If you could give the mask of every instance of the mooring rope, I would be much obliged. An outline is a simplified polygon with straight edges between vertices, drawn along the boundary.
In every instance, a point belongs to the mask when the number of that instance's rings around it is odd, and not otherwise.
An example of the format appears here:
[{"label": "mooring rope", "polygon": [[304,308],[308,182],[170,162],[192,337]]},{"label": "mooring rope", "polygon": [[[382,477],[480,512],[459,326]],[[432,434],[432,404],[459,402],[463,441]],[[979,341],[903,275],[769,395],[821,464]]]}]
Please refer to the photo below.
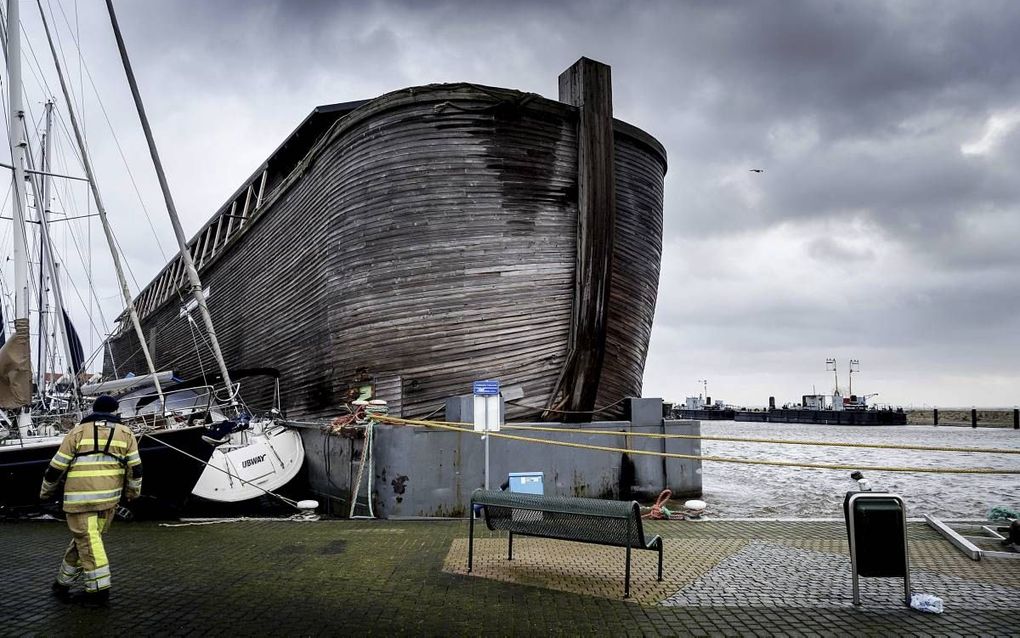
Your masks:
[{"label": "mooring rope", "polygon": [[213,525],[226,523],[249,522],[317,522],[320,520],[318,515],[312,514],[299,513],[283,518],[248,517],[244,516],[231,518],[220,518],[204,520],[188,520],[178,523],[160,523],[158,527],[172,528]]},{"label": "mooring rope", "polygon": [[505,429],[595,434],[600,435],[620,435],[666,439],[696,439],[712,441],[760,443],[813,446],[912,450],[925,451],[989,453],[998,454],[1020,454],[1020,449],[996,448],[984,448],[872,443],[854,443],[789,439],[777,439],[717,436],[713,435],[696,435],[626,432],[581,428],[558,428],[538,426],[525,426],[503,425]]},{"label": "mooring rope", "polygon": [[[367,489],[367,509],[369,513],[367,517],[355,515],[358,496],[366,464],[372,453],[372,432],[373,428],[370,422],[366,427],[366,433],[361,453],[361,457],[353,489],[349,518],[366,518],[375,519],[372,504],[372,476],[375,470],[370,468]],[[373,463],[374,469],[374,459],[372,459]]]},{"label": "mooring rope", "polygon": [[658,457],[757,465],[839,470],[859,470],[912,473],[967,474],[1020,474],[1020,469],[970,468],[944,468],[893,466],[867,466],[832,463],[816,463],[793,461],[748,459],[705,455],[695,455],[620,448],[533,438],[496,432],[482,432],[437,422],[398,418],[388,415],[377,415],[373,417],[379,422],[400,425],[426,427],[479,435],[485,435],[510,440],[573,448]]},{"label": "mooring rope", "polygon": [[[503,429],[546,432],[641,437],[661,439],[685,439],[730,442],[737,442],[813,446],[861,448],[947,452],[1006,454],[1020,455],[1020,449],[999,448],[940,446],[873,443],[850,443],[844,442],[789,439],[776,439],[741,437],[732,437],[695,434],[670,434],[639,432],[627,432],[589,428],[570,428],[504,424]],[[427,421],[427,423],[449,426],[464,429],[473,427],[473,423],[461,422]],[[424,423],[424,419],[415,420]]]}]

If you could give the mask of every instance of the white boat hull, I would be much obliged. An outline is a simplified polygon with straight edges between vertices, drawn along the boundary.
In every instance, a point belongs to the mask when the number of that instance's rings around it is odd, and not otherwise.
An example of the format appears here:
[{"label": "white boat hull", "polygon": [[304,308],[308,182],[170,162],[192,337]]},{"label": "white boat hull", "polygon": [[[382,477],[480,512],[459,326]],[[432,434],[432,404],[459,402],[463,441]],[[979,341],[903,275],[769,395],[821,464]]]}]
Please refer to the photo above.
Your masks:
[{"label": "white boat hull", "polygon": [[192,491],[193,495],[218,502],[239,502],[259,497],[265,494],[265,490],[272,491],[282,487],[296,477],[301,468],[305,456],[300,434],[295,430],[268,422],[264,425],[253,423],[252,429],[232,434],[230,441],[215,449],[206,468]]}]

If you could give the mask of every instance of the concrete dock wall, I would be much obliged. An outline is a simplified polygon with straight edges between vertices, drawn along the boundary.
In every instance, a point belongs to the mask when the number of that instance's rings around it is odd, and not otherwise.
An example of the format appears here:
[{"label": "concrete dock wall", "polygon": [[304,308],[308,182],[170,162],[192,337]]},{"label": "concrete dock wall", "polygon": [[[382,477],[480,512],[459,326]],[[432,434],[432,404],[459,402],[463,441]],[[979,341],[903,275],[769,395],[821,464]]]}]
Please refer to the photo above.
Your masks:
[{"label": "concrete dock wall", "polygon": [[[525,429],[504,430],[505,433],[540,439],[616,448],[619,452],[596,451],[495,438],[490,439],[490,487],[497,490],[511,472],[543,471],[546,494],[651,501],[667,486],[677,498],[701,496],[701,460],[673,459],[627,453],[634,450],[700,455],[699,439],[667,439],[627,436],[631,433],[700,434],[699,422],[663,420],[660,412],[634,410],[632,420],[573,424],[538,423],[513,425],[616,431],[615,435],[529,431]],[[378,518],[420,517],[466,517],[472,490],[484,486],[484,441],[476,434],[400,426],[378,425],[374,433],[373,505]],[[311,489],[333,515],[346,515],[350,507],[351,487],[355,482],[363,441],[324,435],[316,429],[304,429],[303,434],[306,452],[305,469]]]}]

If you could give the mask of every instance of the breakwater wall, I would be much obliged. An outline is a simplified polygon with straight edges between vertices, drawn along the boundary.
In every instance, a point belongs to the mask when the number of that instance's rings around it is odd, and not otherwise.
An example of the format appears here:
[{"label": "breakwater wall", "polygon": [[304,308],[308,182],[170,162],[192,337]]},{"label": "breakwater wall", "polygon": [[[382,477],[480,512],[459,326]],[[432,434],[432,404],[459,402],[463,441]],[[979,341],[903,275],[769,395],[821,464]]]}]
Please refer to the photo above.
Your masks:
[{"label": "breakwater wall", "polygon": [[1020,429],[1020,409],[988,409],[974,408],[970,409],[952,408],[905,409],[908,424],[915,425],[937,425],[952,426],[1013,428]]}]

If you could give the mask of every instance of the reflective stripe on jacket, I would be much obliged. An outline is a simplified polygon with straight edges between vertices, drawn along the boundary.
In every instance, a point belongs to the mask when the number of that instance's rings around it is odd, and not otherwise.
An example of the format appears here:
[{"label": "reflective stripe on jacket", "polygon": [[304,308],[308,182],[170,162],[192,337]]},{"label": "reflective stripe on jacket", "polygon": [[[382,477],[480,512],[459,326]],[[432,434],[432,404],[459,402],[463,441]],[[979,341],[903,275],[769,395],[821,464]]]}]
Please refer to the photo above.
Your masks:
[{"label": "reflective stripe on jacket", "polygon": [[60,477],[66,473],[66,482],[64,487],[63,510],[67,512],[86,512],[107,510],[117,505],[126,487],[125,495],[129,500],[139,495],[141,488],[141,462],[135,437],[126,426],[110,421],[97,420],[79,424],[66,435],[47,469],[40,495],[44,499],[55,493]]}]

